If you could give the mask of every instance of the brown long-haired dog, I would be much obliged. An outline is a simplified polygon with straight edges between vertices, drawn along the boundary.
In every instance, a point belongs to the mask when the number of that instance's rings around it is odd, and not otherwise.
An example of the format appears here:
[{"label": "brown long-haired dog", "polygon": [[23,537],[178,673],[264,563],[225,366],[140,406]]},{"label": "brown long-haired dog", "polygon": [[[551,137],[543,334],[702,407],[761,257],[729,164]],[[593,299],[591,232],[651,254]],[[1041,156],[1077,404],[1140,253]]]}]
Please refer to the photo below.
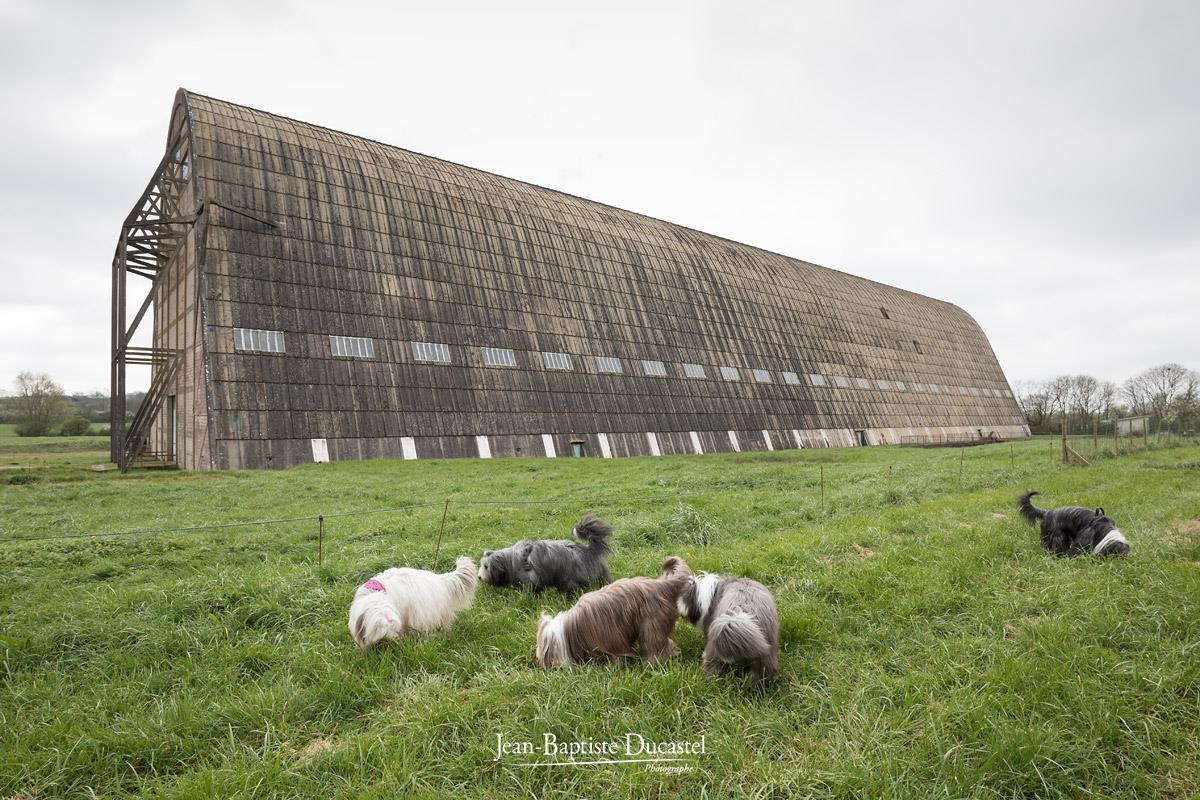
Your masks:
[{"label": "brown long-haired dog", "polygon": [[639,577],[620,579],[602,588],[583,594],[573,607],[554,616],[543,614],[538,623],[536,662],[542,668],[577,665],[592,661],[639,655],[648,663],[678,655],[680,649],[670,638],[677,620],[677,601],[691,574],[690,568],[680,557],[672,556],[663,561],[660,578]]}]

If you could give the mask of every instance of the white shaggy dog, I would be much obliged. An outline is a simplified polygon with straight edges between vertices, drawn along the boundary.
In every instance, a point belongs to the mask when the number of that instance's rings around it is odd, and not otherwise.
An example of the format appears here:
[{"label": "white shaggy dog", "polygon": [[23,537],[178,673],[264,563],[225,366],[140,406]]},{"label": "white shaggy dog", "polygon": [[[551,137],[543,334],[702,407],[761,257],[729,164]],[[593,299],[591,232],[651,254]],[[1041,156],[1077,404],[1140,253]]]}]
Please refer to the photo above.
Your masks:
[{"label": "white shaggy dog", "polygon": [[455,571],[442,574],[411,568],[390,568],[362,584],[357,590],[349,612],[349,629],[359,648],[366,649],[385,639],[399,640],[407,633],[413,633],[448,630],[457,614],[472,604],[477,582],[476,565],[467,555],[457,558]]}]

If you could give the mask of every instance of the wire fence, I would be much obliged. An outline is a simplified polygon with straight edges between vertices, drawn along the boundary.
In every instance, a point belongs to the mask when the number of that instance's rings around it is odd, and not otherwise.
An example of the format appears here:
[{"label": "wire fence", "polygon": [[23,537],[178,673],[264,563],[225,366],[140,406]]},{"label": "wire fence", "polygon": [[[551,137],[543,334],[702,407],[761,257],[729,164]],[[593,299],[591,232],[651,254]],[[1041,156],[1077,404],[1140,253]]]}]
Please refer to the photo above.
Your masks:
[{"label": "wire fence", "polygon": [[[615,496],[593,495],[585,496],[486,498],[456,496],[378,508],[333,510],[288,516],[118,530],[78,531],[25,536],[0,536],[0,545],[117,537],[146,538],[180,534],[226,531],[234,529],[302,526],[307,538],[315,538],[314,558],[318,567],[324,565],[327,540],[326,522],[392,514],[401,515],[424,510],[434,513],[428,527],[438,526],[433,556],[437,564],[451,509],[554,506],[563,514],[595,509],[660,509],[672,503],[699,503],[730,495],[754,493],[779,494],[811,504],[818,518],[836,514],[848,500],[889,502],[889,497],[917,484],[926,493],[951,492],[992,486],[1043,470],[1049,464],[1028,445],[1022,448],[1020,464],[1013,444],[991,446],[983,456],[969,455],[966,448],[928,460],[900,460],[891,464],[797,461],[785,480],[766,480],[744,477],[732,469],[727,478],[712,478],[703,490],[624,493]],[[1090,437],[1045,437],[1050,463],[1060,466],[1071,461],[1064,448],[1086,451]],[[1194,439],[1158,440],[1150,436],[1141,443],[1142,450],[1199,443]],[[1123,455],[1129,451],[1101,452],[1099,438],[1094,440],[1094,456]],[[343,538],[364,539],[360,532],[342,529]],[[748,461],[756,454],[743,454]]]}]

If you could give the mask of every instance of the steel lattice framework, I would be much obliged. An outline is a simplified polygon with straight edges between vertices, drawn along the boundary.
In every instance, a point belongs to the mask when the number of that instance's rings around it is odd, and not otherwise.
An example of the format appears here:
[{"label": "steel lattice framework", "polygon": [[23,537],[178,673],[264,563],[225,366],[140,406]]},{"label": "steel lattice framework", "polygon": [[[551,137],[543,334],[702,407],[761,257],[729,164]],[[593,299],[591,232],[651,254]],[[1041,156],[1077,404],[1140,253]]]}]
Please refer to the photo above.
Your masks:
[{"label": "steel lattice framework", "polygon": [[[148,311],[152,309],[161,276],[179,252],[186,232],[198,220],[199,214],[183,215],[180,210],[183,189],[188,183],[190,141],[181,117],[177,115],[172,125],[167,149],[146,189],[123,223],[112,266],[111,458],[124,472],[145,450],[149,427],[161,409],[166,390],[178,366],[179,353],[172,349],[157,347],[137,347],[130,345]],[[126,368],[131,364],[151,367],[150,387],[132,420],[127,422]],[[140,276],[151,282],[131,322],[127,324],[129,288],[128,275]]]}]

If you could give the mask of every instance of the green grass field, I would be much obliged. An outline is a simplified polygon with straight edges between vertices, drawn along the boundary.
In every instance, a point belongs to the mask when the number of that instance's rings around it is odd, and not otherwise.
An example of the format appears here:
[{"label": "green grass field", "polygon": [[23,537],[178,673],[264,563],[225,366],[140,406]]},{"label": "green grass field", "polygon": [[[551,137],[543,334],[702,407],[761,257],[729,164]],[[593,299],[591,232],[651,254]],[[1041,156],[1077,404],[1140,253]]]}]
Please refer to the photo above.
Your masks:
[{"label": "green grass field", "polygon": [[[882,448],[616,460],[526,460],[339,463],[274,472],[89,472],[104,450],[46,454],[0,438],[0,459],[37,478],[0,490],[0,797],[393,797],[996,797],[1192,798],[1200,794],[1200,449],[1186,444],[1063,468],[1049,439],[959,451]],[[568,605],[558,594],[531,595],[483,587],[450,632],[359,653],[346,630],[346,611],[356,585],[387,565],[431,566],[444,514],[444,536],[436,566],[524,537],[561,537],[589,509],[617,523],[613,575],[654,574],[664,555],[682,554],[694,568],[751,576],[773,588],[783,616],[781,677],[764,692],[701,676],[699,633],[682,622],[675,633],[682,657],[662,667],[629,663],[546,673],[531,667],[537,615]],[[1014,497],[1024,488],[1041,489],[1043,504],[1103,505],[1134,543],[1128,560],[1059,559],[1046,555],[1013,510]],[[631,732],[659,742],[705,738],[706,753],[677,762],[678,775],[651,771],[645,764],[530,768],[517,756],[494,760],[497,739],[541,743],[548,732],[561,741],[617,739]],[[67,538],[79,534],[340,514],[370,509],[400,510],[326,518],[321,568],[315,520],[177,532]]]},{"label": "green grass field", "polygon": [[[107,462],[109,456],[109,437],[91,436],[69,437],[58,436],[38,437],[18,437],[15,433],[16,426],[11,424],[0,424],[0,485],[4,484],[12,473],[32,468],[40,470],[50,467],[67,468]],[[93,423],[93,430],[105,427]]]}]

